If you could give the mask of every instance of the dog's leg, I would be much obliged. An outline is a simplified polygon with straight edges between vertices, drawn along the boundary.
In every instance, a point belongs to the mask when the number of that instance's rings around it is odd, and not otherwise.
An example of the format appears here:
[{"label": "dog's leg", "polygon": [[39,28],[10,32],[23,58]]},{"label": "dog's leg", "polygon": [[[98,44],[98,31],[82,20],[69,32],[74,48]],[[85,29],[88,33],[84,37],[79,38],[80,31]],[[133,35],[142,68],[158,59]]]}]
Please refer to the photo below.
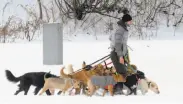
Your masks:
[{"label": "dog's leg", "polygon": [[65,93],[68,89],[66,85],[64,88],[65,89],[60,89],[60,92],[61,90],[64,96],[65,94]]},{"label": "dog's leg", "polygon": [[102,96],[104,97],[107,91],[106,92],[105,88]]},{"label": "dog's leg", "polygon": [[133,89],[134,95],[137,95],[137,88],[135,88]]},{"label": "dog's leg", "polygon": [[38,93],[41,89],[40,87],[36,87],[34,91],[34,95],[37,95]]},{"label": "dog's leg", "polygon": [[66,85],[64,88],[65,89],[60,89],[61,92],[62,90],[62,92],[65,96],[65,92],[70,88]]},{"label": "dog's leg", "polygon": [[76,88],[76,95],[80,94],[81,90],[80,88]]},{"label": "dog's leg", "polygon": [[126,96],[130,95],[134,92],[133,91],[129,86],[130,93],[126,94]]},{"label": "dog's leg", "polygon": [[21,93],[19,92],[24,91],[23,85],[21,81],[20,80],[20,84],[18,84],[19,89],[14,93],[14,95],[18,95],[18,93]]},{"label": "dog's leg", "polygon": [[83,84],[82,87],[82,91],[84,92],[82,92],[85,96],[87,94],[86,89],[87,89],[86,85]]},{"label": "dog's leg", "polygon": [[64,89],[59,89],[62,91],[63,95],[65,95],[66,90]]},{"label": "dog's leg", "polygon": [[18,93],[19,93],[24,90],[20,88],[14,93],[14,95],[18,95]]},{"label": "dog's leg", "polygon": [[55,89],[49,89],[50,92],[52,96],[53,94],[54,96],[55,90]]},{"label": "dog's leg", "polygon": [[145,90],[140,91],[142,92],[142,95],[144,95],[149,91]]},{"label": "dog's leg", "polygon": [[60,91],[56,94],[59,95],[63,92],[61,91]]},{"label": "dog's leg", "polygon": [[27,94],[29,90],[30,86],[26,86],[24,90],[24,95],[28,95]]},{"label": "dog's leg", "polygon": [[62,90],[62,88],[59,90],[62,91],[63,95],[65,95],[65,92],[68,90],[69,86],[68,82],[67,82]]},{"label": "dog's leg", "polygon": [[49,89],[47,89],[46,92],[47,95],[51,95],[51,93]]},{"label": "dog's leg", "polygon": [[[42,95],[46,90],[50,91],[49,90],[47,87],[43,87],[42,90],[39,95]],[[50,93],[50,95],[51,95],[51,94]]]},{"label": "dog's leg", "polygon": [[108,88],[108,90],[111,96],[115,95],[114,94],[113,87],[113,85],[109,85]]},{"label": "dog's leg", "polygon": [[90,89],[89,87],[89,91],[90,95],[89,94],[90,98],[94,93],[96,90],[96,89],[93,85]]}]

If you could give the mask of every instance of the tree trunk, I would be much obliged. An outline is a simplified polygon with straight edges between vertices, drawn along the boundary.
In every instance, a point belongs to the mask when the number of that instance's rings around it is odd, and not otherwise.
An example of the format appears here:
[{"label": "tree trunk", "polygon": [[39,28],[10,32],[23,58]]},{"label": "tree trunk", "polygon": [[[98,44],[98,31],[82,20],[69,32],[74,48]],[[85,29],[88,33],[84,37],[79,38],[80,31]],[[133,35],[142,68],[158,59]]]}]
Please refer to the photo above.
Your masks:
[{"label": "tree trunk", "polygon": [[41,4],[41,0],[37,0],[39,6],[40,16],[41,21],[43,19],[42,8]]}]

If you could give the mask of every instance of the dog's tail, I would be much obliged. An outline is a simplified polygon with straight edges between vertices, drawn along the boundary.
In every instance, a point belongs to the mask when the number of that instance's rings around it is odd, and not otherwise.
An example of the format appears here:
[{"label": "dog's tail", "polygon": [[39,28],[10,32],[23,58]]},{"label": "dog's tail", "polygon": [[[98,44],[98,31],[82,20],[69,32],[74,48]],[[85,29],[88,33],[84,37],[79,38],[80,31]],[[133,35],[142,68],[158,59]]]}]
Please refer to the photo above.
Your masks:
[{"label": "dog's tail", "polygon": [[48,79],[46,77],[46,75],[50,73],[52,71],[48,71],[50,72],[44,74],[44,80]]},{"label": "dog's tail", "polygon": [[11,82],[18,83],[16,82],[20,81],[21,76],[19,77],[15,77],[10,70],[5,70],[5,72],[7,79]]},{"label": "dog's tail", "polygon": [[60,76],[66,78],[71,78],[72,76],[73,75],[69,75],[64,73],[64,68],[66,67],[63,67],[60,71]]}]

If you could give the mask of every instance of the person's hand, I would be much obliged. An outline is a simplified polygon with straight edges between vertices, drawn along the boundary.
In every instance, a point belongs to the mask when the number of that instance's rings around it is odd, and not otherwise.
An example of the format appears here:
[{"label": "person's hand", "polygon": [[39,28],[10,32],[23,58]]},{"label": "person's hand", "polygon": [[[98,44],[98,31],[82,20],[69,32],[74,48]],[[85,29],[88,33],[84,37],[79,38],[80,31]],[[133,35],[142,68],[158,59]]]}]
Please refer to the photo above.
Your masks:
[{"label": "person's hand", "polygon": [[121,64],[124,64],[124,58],[122,57],[121,56],[119,60]]}]

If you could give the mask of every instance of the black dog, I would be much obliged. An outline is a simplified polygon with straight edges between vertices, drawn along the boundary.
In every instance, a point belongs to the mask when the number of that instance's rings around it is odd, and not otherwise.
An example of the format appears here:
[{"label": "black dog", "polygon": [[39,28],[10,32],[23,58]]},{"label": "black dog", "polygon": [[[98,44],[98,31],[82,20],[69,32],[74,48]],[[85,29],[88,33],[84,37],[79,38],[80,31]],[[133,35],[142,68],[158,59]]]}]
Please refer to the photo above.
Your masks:
[{"label": "black dog", "polygon": [[[22,91],[24,91],[24,95],[28,95],[27,94],[31,85],[35,86],[36,87],[34,91],[34,95],[37,95],[38,93],[44,85],[44,74],[45,76],[46,72],[33,72],[25,73],[24,75],[17,77],[14,76],[11,72],[12,71],[6,70],[5,71],[6,76],[9,81],[14,82],[16,83],[20,81],[20,84],[18,85],[19,89],[13,94],[16,95]],[[48,78],[51,77],[59,77],[52,74],[48,73],[47,73],[46,77]],[[46,92],[47,95],[51,95],[50,91],[48,89]]]},{"label": "black dog", "polygon": [[141,79],[145,79],[145,74],[142,72],[138,70],[137,69],[137,73],[127,77],[126,80],[126,82],[125,83],[121,82],[119,82],[115,85],[114,90],[115,92],[120,91],[119,94],[122,94],[123,85],[125,85],[130,91],[131,92],[127,95],[130,95],[134,93],[134,95],[137,95],[137,88],[138,80]]}]

